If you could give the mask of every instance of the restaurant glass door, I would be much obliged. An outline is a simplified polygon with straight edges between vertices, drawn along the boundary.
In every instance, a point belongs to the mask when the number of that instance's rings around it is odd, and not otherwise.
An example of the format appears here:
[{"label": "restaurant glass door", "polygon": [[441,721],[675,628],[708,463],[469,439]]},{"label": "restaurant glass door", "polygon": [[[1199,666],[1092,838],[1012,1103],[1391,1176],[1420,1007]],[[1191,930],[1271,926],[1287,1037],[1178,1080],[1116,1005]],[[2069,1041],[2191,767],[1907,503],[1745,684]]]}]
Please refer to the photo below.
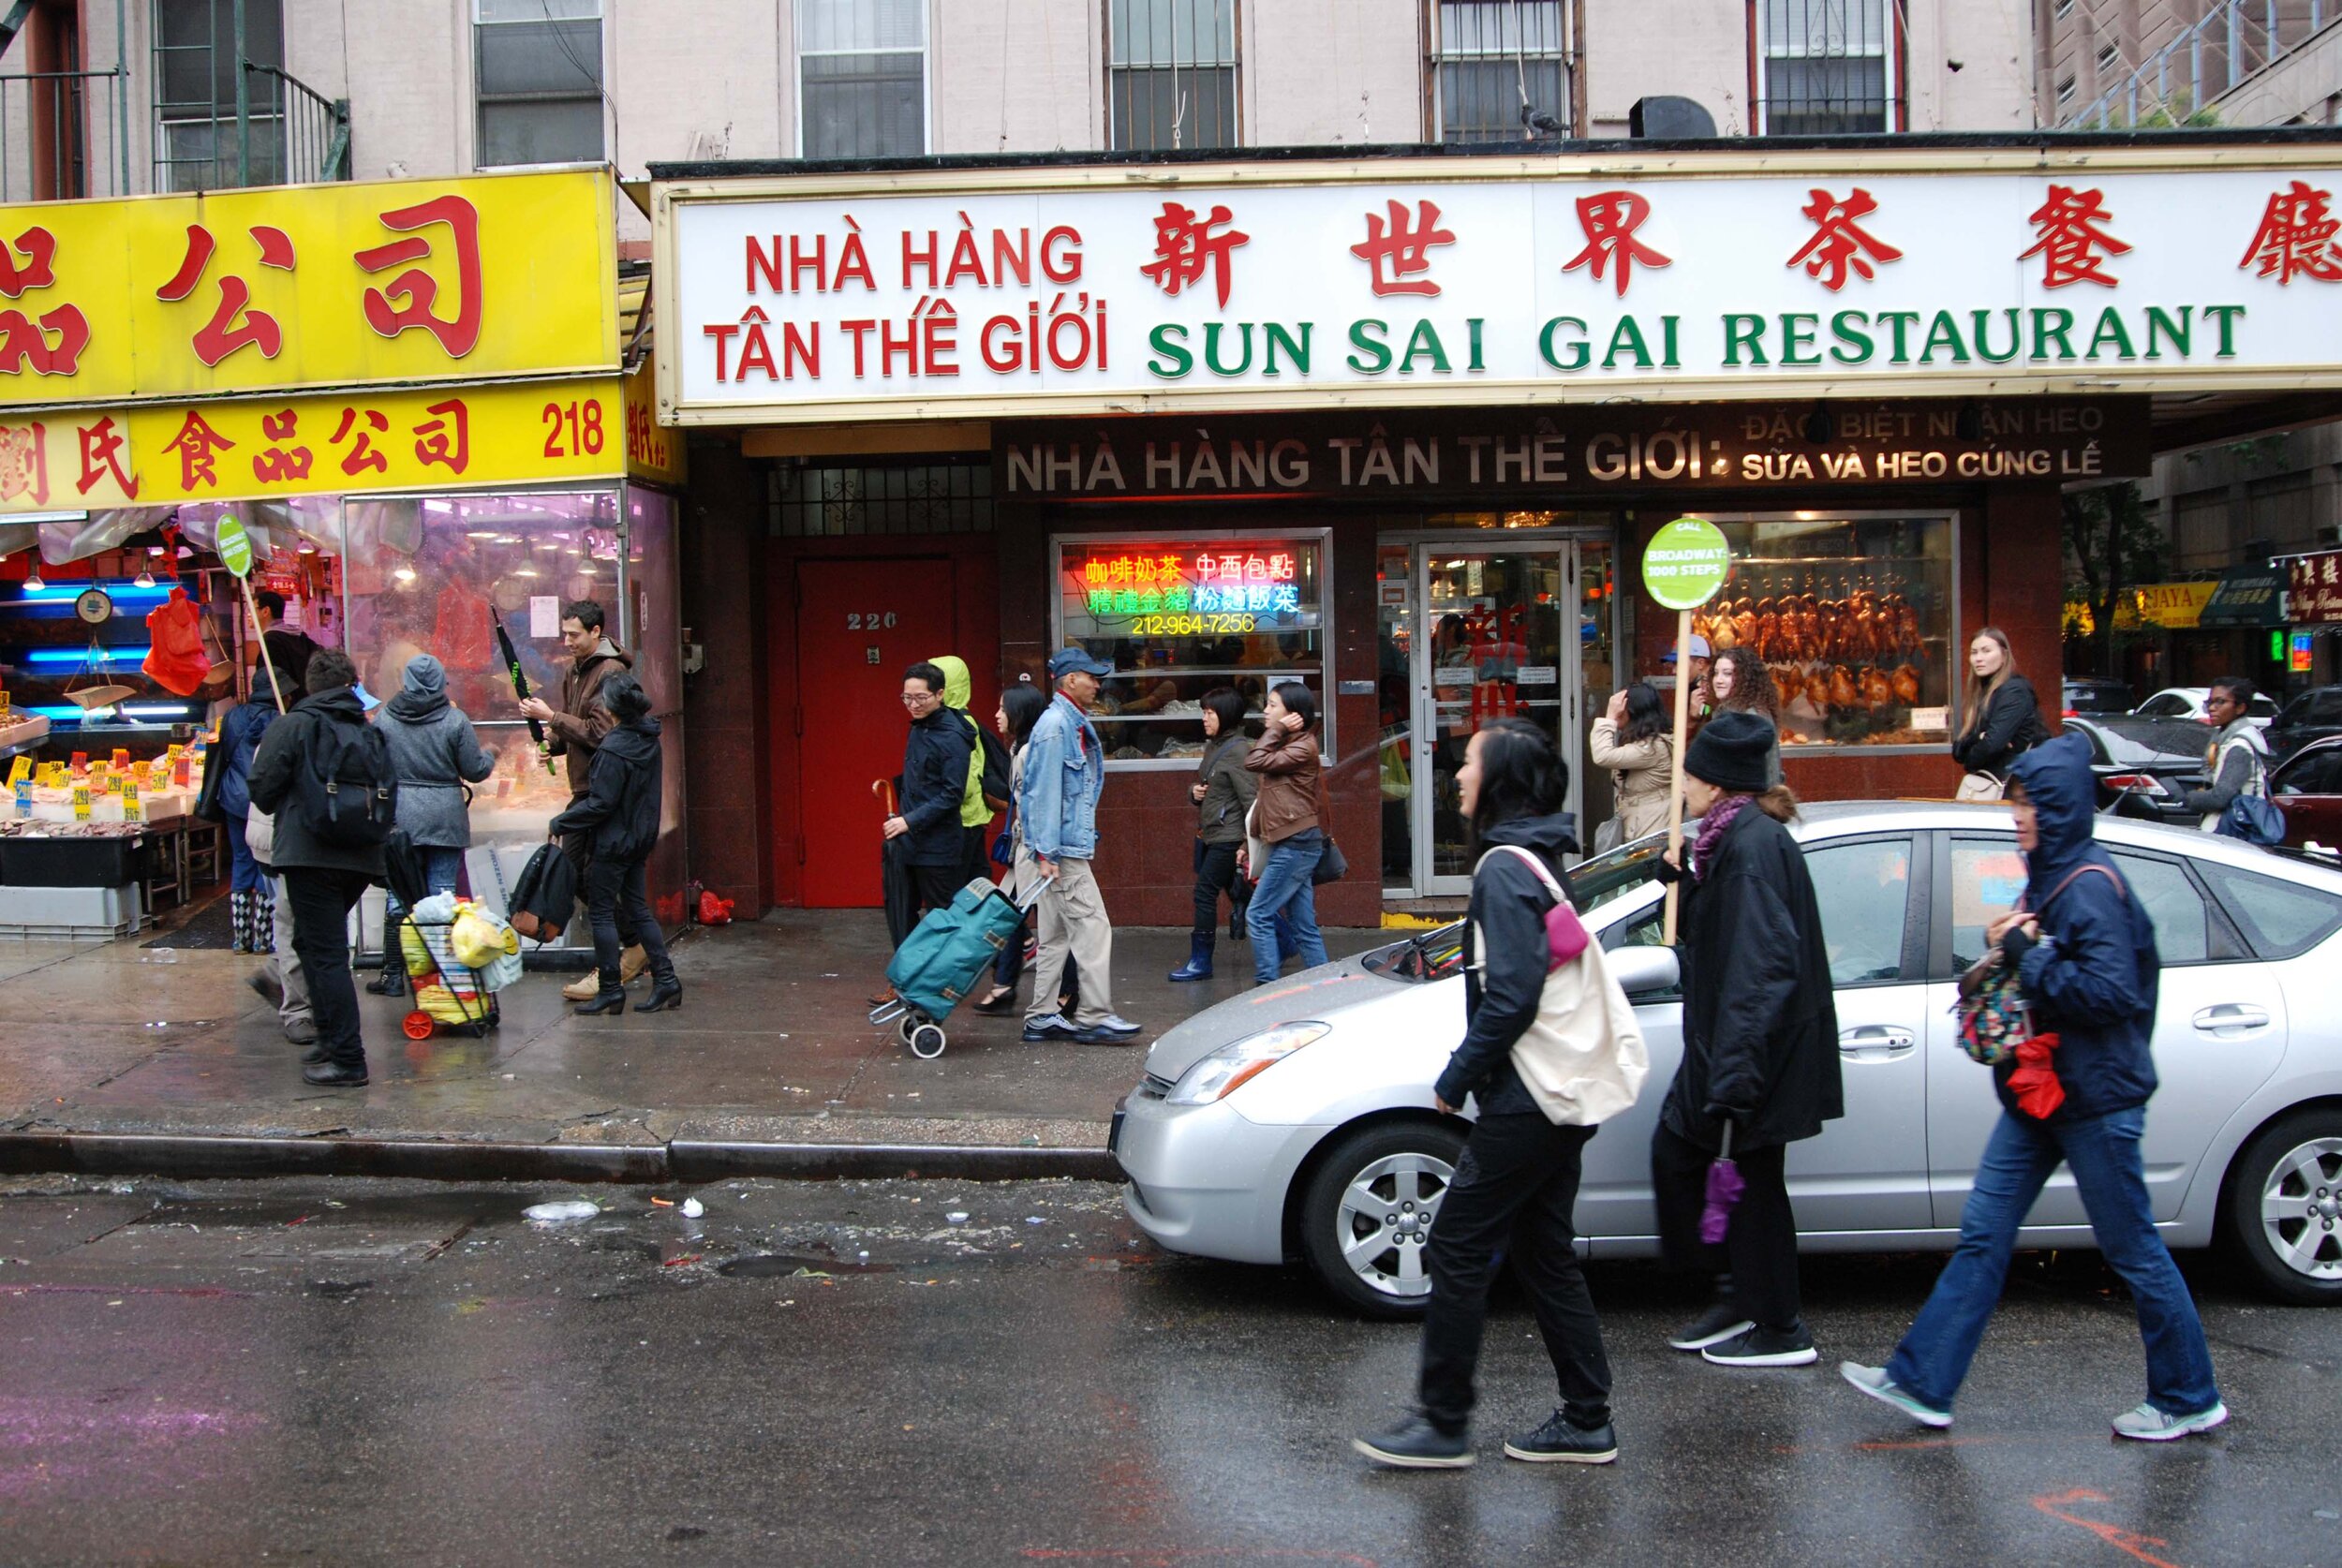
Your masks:
[{"label": "restaurant glass door", "polygon": [[[1499,717],[1522,717],[1549,734],[1571,769],[1570,809],[1579,799],[1586,681],[1592,662],[1608,673],[1609,642],[1608,541],[1507,537],[1497,549],[1449,537],[1382,546],[1379,577],[1384,724],[1382,741],[1386,892],[1397,896],[1450,896],[1469,892],[1473,855],[1456,781],[1472,733]],[[1601,588],[1590,601],[1580,584],[1591,580]]]}]

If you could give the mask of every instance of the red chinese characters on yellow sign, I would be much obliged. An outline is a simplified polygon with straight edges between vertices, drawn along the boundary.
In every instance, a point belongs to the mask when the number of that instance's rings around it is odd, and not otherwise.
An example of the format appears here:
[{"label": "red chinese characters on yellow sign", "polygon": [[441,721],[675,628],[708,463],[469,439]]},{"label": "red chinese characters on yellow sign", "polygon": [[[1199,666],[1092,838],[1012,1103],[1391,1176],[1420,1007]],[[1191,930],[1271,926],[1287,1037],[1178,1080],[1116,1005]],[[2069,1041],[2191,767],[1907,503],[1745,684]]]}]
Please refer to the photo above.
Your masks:
[{"label": "red chinese characters on yellow sign", "polygon": [[582,381],[319,395],[274,402],[131,407],[31,417],[0,415],[0,515],[62,506],[80,508],[438,486],[453,483],[616,477],[625,467],[620,384],[613,377]]},{"label": "red chinese characters on yellow sign", "polygon": [[615,373],[617,364],[614,191],[607,172],[586,170],[370,185],[340,184],[1,209],[0,288],[0,405],[82,405],[495,377]]}]

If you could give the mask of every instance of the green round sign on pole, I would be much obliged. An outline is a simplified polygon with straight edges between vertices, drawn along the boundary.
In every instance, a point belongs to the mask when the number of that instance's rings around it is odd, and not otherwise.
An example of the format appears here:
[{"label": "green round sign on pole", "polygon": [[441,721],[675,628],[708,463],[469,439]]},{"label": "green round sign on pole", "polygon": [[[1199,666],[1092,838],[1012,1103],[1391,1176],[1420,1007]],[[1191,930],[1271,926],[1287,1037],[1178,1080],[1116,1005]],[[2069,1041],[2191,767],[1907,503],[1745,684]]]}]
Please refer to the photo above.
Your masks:
[{"label": "green round sign on pole", "polygon": [[1683,612],[1706,604],[1723,586],[1731,566],[1730,546],[1715,525],[1699,518],[1684,517],[1667,524],[1653,536],[1642,557],[1643,584],[1648,594],[1663,607]]},{"label": "green round sign on pole", "polygon": [[222,562],[232,574],[240,579],[247,577],[253,563],[251,542],[245,527],[238,518],[230,514],[220,517],[216,527],[215,549]]}]

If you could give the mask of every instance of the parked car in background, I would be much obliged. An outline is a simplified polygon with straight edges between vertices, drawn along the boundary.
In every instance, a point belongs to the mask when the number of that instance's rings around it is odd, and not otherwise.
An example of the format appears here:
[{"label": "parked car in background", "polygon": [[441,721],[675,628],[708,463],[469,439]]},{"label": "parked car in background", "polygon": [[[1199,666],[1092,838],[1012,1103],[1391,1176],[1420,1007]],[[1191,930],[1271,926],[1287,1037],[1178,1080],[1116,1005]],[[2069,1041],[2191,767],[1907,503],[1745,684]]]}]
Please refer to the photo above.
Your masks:
[{"label": "parked car in background", "polygon": [[[1300,1258],[1335,1294],[1369,1314],[1407,1316],[1426,1305],[1425,1245],[1464,1143],[1467,1121],[1436,1109],[1431,1086],[1464,1028],[1460,927],[1449,925],[1242,994],[1178,1024],[1155,1043],[1109,1133],[1131,1216],[1169,1250],[1268,1265]],[[2175,1249],[2229,1243],[2245,1274],[2279,1299],[2342,1306],[2342,1013],[2333,1006],[2335,968],[2342,959],[2342,870],[2210,835],[2109,819],[2097,836],[2154,924],[2162,965],[2152,1047],[2160,1080],[2142,1147],[2154,1220]],[[1987,924],[2013,903],[2026,880],[2009,811],[1997,806],[1843,801],[1809,806],[1794,830],[1815,884],[1836,999],[1846,1116],[1788,1151],[1788,1176],[1805,1250],[1949,1250],[1986,1139],[2002,1114],[1988,1074],[1962,1050],[1950,1008],[1960,972],[1981,954]],[[1664,840],[1656,835],[1584,862],[1568,875],[1573,899],[1635,1007],[1652,1061],[1638,1102],[1603,1126],[1587,1146],[1575,1219],[1594,1261],[1656,1252],[1649,1154],[1653,1129],[1681,1052],[1680,970],[1662,937],[1663,889],[1651,875]],[[2019,1242],[2034,1248],[2096,1245],[2077,1189],[2062,1178],[2041,1192]]]},{"label": "parked car in background", "polygon": [[2136,703],[2131,688],[2127,683],[2111,680],[2067,677],[2063,682],[2062,714],[2068,718],[2080,715],[2128,715]]},{"label": "parked car in background", "polygon": [[2066,717],[2065,729],[2085,734],[2094,749],[2091,765],[2098,785],[2097,806],[2100,811],[2193,828],[2200,824],[2200,815],[2186,808],[2186,792],[2209,787],[2205,758],[2213,734],[2201,720],[2142,718],[2126,715]]},{"label": "parked car in background", "polygon": [[[2132,710],[2135,717],[2154,718],[2178,719],[2185,718],[2204,722],[2204,703],[2210,693],[2210,687],[2178,687],[2162,689]],[[2278,704],[2265,693],[2257,692],[2247,707],[2247,716],[2254,725],[2265,732],[2279,713]]]},{"label": "parked car in background", "polygon": [[2275,720],[2263,732],[2274,757],[2285,758],[2315,739],[2342,734],[2342,686],[2328,686],[2303,692],[2285,703]]},{"label": "parked car in background", "polygon": [[2309,741],[2272,771],[2270,792],[2288,821],[2284,843],[2342,857],[2342,736]]}]

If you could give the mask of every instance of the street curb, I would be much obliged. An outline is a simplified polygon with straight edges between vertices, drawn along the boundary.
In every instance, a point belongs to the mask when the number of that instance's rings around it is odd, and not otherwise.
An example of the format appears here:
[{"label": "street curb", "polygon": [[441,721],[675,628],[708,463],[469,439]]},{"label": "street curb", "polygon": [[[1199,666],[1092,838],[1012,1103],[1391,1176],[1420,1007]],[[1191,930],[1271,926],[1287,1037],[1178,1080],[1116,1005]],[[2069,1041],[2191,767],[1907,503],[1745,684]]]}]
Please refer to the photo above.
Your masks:
[{"label": "street curb", "polygon": [[16,1132],[0,1134],[0,1175],[71,1174],[219,1179],[294,1176],[405,1177],[437,1180],[637,1184],[702,1183],[746,1177],[808,1179],[921,1177],[991,1180],[1057,1178],[1119,1181],[1121,1171],[1104,1148],[1056,1148],[994,1146],[859,1145],[687,1141],[644,1146],[534,1144],[341,1137],[244,1137],[160,1134]]}]

